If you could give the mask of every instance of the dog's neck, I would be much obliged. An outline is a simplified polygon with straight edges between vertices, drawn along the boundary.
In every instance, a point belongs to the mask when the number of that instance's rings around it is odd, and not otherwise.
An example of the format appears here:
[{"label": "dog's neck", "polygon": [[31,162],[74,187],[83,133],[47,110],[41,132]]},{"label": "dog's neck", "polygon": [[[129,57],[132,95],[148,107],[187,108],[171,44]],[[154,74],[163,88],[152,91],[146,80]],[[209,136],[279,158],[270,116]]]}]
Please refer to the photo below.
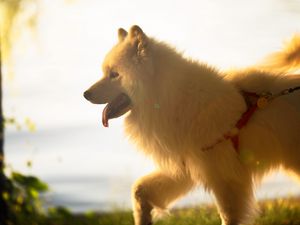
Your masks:
[{"label": "dog's neck", "polygon": [[[222,78],[216,70],[203,64],[187,59],[168,46],[162,43],[157,43],[152,46],[159,46],[152,49],[152,54],[154,70],[153,76],[145,86],[139,96],[136,100],[136,104],[133,109],[127,120],[130,126],[136,126],[136,133],[147,133],[142,137],[149,137],[149,143],[154,135],[158,138],[161,143],[169,148],[184,146],[184,142],[189,140],[182,136],[182,133],[186,133],[188,139],[188,133],[193,132],[198,133],[201,140],[197,143],[198,147],[210,145],[233,127],[246,108],[243,98],[233,86]],[[168,146],[168,139],[173,140],[179,135],[180,131],[181,138],[175,146]],[[170,143],[174,144],[174,140]]]}]

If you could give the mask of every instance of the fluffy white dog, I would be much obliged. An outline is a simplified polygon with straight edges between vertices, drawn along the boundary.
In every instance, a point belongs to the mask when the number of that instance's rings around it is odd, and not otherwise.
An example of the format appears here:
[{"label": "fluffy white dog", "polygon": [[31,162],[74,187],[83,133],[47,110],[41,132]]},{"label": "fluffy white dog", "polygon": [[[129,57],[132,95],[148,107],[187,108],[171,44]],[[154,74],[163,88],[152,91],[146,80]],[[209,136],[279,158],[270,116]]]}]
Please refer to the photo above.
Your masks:
[{"label": "fluffy white dog", "polygon": [[127,113],[125,121],[126,132],[144,153],[153,159],[157,166],[157,171],[141,178],[133,185],[132,193],[135,225],[152,225],[152,209],[166,209],[169,204],[185,194],[198,185],[202,185],[214,194],[223,225],[236,225],[249,222],[255,213],[254,187],[267,172],[281,167],[300,175],[300,90],[300,75],[290,75],[300,67],[300,37],[293,38],[284,51],[272,55],[265,64],[239,71],[220,72],[212,67],[184,57],[173,48],[164,43],[147,36],[139,26],[132,26],[128,33],[123,29],[118,30],[118,42],[107,55],[103,64],[103,78],[90,87],[84,94],[85,98],[95,104],[107,104],[103,112],[102,122],[107,128],[109,119],[115,118]]}]

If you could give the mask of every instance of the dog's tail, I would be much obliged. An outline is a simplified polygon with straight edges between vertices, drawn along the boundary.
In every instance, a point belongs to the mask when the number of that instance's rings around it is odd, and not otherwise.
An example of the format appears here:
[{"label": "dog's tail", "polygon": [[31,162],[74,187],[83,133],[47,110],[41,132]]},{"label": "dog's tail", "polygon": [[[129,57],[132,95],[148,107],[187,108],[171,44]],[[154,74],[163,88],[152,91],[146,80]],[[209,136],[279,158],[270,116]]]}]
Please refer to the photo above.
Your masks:
[{"label": "dog's tail", "polygon": [[282,51],[276,52],[267,57],[266,58],[262,63],[258,65],[261,69],[275,71],[286,73],[291,73],[300,69],[300,34],[298,34],[293,37],[290,41],[286,43]]}]

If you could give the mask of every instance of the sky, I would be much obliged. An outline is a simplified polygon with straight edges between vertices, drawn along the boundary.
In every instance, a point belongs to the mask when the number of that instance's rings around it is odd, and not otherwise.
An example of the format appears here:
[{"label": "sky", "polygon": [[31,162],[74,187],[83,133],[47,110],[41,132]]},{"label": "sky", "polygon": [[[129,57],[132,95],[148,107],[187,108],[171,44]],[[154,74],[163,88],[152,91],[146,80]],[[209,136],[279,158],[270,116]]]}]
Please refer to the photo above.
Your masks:
[{"label": "sky", "polygon": [[[102,76],[101,66],[104,56],[117,41],[117,29],[121,27],[128,29],[135,24],[139,25],[146,34],[167,42],[174,46],[186,56],[203,61],[220,69],[252,65],[269,53],[280,49],[282,43],[296,33],[300,33],[300,0],[267,0],[239,1],[235,0],[185,1],[162,1],[80,0],[74,0],[72,4],[66,4],[61,0],[41,0],[35,8],[39,11],[39,15],[35,35],[31,35],[26,29],[13,50],[14,62],[14,78],[4,77],[4,108],[6,117],[15,117],[22,125],[28,116],[36,125],[36,132],[30,133],[24,128],[20,131],[12,127],[7,127],[6,140],[7,163],[16,170],[37,175],[51,184],[54,200],[67,199],[61,204],[69,204],[74,195],[86,203],[86,207],[98,207],[100,200],[103,207],[113,201],[128,202],[129,197],[118,197],[118,192],[130,195],[130,185],[136,178],[153,170],[153,163],[136,151],[123,134],[122,118],[110,121],[110,129],[101,126],[101,113],[104,106],[97,106],[85,101],[82,95],[85,90]],[[286,189],[281,193],[282,185],[272,191],[273,195],[299,192],[294,183],[282,175],[276,175],[270,181],[289,185],[290,189]],[[32,160],[32,167],[28,168],[25,163]],[[90,204],[94,198],[98,199],[93,206]],[[267,196],[266,190],[261,196]],[[73,196],[66,196],[69,192]]]}]

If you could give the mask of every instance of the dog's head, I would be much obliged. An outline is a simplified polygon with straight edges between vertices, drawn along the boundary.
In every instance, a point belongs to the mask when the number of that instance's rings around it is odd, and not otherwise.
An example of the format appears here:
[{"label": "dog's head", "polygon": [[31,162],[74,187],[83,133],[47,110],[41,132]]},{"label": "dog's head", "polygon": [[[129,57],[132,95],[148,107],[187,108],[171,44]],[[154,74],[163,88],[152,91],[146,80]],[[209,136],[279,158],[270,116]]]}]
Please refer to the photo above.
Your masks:
[{"label": "dog's head", "polygon": [[139,95],[139,89],[141,89],[141,83],[149,78],[153,72],[151,57],[149,57],[149,38],[144,33],[141,28],[135,25],[131,27],[128,33],[124,29],[120,28],[118,31],[118,42],[105,57],[103,64],[103,77],[97,82],[91,86],[88,90],[84,92],[84,97],[92,103],[97,104],[107,104],[103,111],[102,118],[102,122],[105,127],[108,127],[108,120],[110,119],[119,117],[133,108],[135,103],[135,96]]}]

